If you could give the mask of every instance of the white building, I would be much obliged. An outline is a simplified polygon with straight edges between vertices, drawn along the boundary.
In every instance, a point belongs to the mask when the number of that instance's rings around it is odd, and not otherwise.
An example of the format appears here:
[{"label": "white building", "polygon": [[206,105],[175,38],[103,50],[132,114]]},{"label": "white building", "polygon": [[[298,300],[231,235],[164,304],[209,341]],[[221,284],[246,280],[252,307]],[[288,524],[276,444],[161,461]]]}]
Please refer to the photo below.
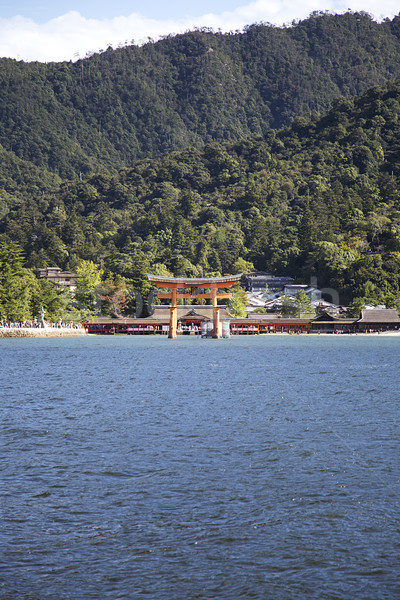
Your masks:
[{"label": "white building", "polygon": [[308,298],[312,301],[320,301],[322,298],[322,292],[316,288],[312,286],[297,284],[289,284],[284,286],[283,290],[283,294],[286,295],[297,296],[299,292],[304,291]]}]

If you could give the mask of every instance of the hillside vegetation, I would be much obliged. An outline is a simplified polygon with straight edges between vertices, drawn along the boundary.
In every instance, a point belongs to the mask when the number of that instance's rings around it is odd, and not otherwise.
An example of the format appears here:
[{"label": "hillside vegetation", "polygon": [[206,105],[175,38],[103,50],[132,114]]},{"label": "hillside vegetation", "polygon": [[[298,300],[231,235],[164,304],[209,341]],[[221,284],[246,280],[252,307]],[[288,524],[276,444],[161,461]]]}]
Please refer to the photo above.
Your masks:
[{"label": "hillside vegetation", "polygon": [[103,268],[107,277],[119,275],[138,287],[145,287],[145,272],[168,273],[190,276],[233,272],[254,268],[293,275],[307,283],[315,275],[321,287],[329,286],[340,290],[343,303],[357,298],[394,305],[399,301],[400,257],[400,83],[391,83],[371,89],[361,97],[336,100],[333,107],[326,115],[307,120],[298,116],[290,127],[245,140],[221,144],[213,141],[205,146],[138,161],[134,166],[112,174],[104,170],[75,181],[62,181],[24,162],[10,160],[10,153],[2,152],[3,173],[2,194],[3,217],[0,223],[0,240],[18,242],[24,248],[28,267],[34,268],[49,265],[75,270],[81,260],[92,260]]},{"label": "hillside vegetation", "polygon": [[383,85],[388,80],[400,78],[400,17],[377,24],[367,13],[349,13],[342,15],[314,13],[307,19],[286,27],[258,24],[247,27],[244,31],[225,34],[202,30],[169,37],[155,43],[151,41],[141,47],[133,45],[98,53],[73,63],[26,63],[8,59],[0,59],[0,144],[15,155],[68,179],[77,178],[100,167],[115,172],[124,166],[133,166],[137,159],[159,156],[164,153],[209,144],[214,141],[236,141],[257,135],[266,135],[270,129],[286,126],[297,116],[309,117],[326,111],[335,97],[360,95],[373,85]]}]

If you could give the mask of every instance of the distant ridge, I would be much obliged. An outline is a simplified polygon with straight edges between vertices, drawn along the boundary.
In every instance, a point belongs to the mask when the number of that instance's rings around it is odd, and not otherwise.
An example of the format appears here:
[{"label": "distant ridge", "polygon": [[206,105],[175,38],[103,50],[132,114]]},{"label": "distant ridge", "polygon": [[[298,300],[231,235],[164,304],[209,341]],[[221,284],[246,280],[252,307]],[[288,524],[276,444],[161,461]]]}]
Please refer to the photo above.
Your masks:
[{"label": "distant ridge", "polygon": [[70,180],[98,168],[115,171],[124,166],[132,166],[137,159],[158,156],[163,153],[202,146],[213,141],[235,141],[257,135],[265,135],[269,129],[286,126],[296,117],[308,117],[315,113],[325,113],[334,98],[359,95],[369,88],[400,77],[400,17],[377,24],[364,12],[333,15],[318,12],[290,27],[277,27],[266,24],[255,24],[238,33],[226,34],[198,30],[148,43],[141,47],[131,46],[105,52],[74,63],[26,63],[8,59],[0,59],[0,145],[20,157]]}]

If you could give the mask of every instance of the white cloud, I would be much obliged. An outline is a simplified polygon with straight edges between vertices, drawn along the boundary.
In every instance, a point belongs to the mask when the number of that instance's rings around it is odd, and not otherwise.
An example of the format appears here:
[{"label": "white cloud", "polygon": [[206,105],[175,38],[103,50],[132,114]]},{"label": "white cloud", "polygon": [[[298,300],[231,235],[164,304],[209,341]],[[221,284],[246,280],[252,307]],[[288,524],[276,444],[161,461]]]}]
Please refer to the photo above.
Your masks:
[{"label": "white cloud", "polygon": [[93,52],[126,42],[130,43],[132,39],[143,41],[149,36],[157,37],[177,27],[176,22],[159,22],[134,14],[127,17],[118,17],[111,19],[100,20],[83,18],[78,12],[72,11],[62,16],[39,25],[32,20],[21,17],[15,17],[11,19],[0,19],[0,56],[29,61],[33,60],[50,61],[73,60],[79,54],[82,58],[89,52]]},{"label": "white cloud", "polygon": [[[149,38],[156,39],[163,35],[179,33],[195,27],[210,27],[216,30],[233,31],[240,29],[247,24],[262,21],[278,24],[289,23],[294,19],[305,18],[313,11],[321,9],[321,0],[304,0],[301,4],[296,0],[256,0],[232,11],[219,14],[206,14],[200,17],[186,17],[180,20],[155,20],[136,13],[129,16],[101,20],[84,18],[77,12],[73,11],[43,24],[37,24],[33,20],[21,17],[0,20],[0,56],[14,58],[27,61],[38,60],[43,62],[67,60],[75,60],[78,56],[83,57],[89,52],[95,52],[108,47],[131,42],[142,43]],[[323,10],[334,12],[344,12],[349,8],[368,12],[378,18],[391,17],[399,12],[398,0],[382,0],[378,8],[375,0],[351,0],[349,4],[346,0],[325,0]]]}]

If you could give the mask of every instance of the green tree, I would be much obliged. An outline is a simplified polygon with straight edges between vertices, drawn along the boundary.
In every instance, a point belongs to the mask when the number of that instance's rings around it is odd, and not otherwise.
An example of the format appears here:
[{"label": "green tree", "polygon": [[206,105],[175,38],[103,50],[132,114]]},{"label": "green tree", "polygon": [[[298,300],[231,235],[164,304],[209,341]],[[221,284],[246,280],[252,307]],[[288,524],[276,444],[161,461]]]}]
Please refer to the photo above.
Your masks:
[{"label": "green tree", "polygon": [[233,274],[243,273],[246,274],[254,271],[254,265],[251,261],[247,261],[241,257],[239,257],[234,263],[232,269],[234,273]]},{"label": "green tree", "polygon": [[396,292],[398,293],[388,293],[385,298],[385,304],[387,308],[396,308],[396,309],[400,315],[400,292]]},{"label": "green tree", "polygon": [[311,300],[310,299],[306,294],[305,291],[302,290],[297,294],[296,301],[299,313],[315,313],[315,310]]},{"label": "green tree", "polygon": [[63,320],[68,320],[68,306],[71,302],[71,295],[68,290],[60,289],[51,281],[43,279],[36,279],[32,285],[31,300],[32,313],[34,317],[39,317],[42,307],[46,310],[45,317],[46,321],[57,322],[60,318]]},{"label": "green tree", "polygon": [[98,295],[97,290],[101,284],[102,278],[104,272],[100,266],[89,260],[82,260],[77,269],[78,276],[75,297],[85,311],[89,314],[94,314],[96,310],[96,304],[98,301]]},{"label": "green tree", "polygon": [[228,309],[230,314],[235,317],[240,318],[245,318],[247,314],[246,308],[247,304],[247,300],[245,292],[240,287],[235,287],[231,298],[228,303]]},{"label": "green tree", "polygon": [[281,296],[281,307],[280,311],[283,317],[298,317],[302,313],[315,313],[315,310],[311,301],[302,289],[295,297],[289,294],[285,294]]},{"label": "green tree", "polygon": [[365,298],[357,297],[352,300],[352,301],[347,310],[347,316],[351,318],[359,318],[361,313],[361,310],[365,308],[366,301]]},{"label": "green tree", "polygon": [[20,246],[15,242],[2,242],[0,245],[0,315],[1,319],[15,321],[22,321],[32,318],[32,310],[31,305],[32,291],[36,283],[36,279],[32,271],[23,267],[24,261],[22,250]]},{"label": "green tree", "polygon": [[287,294],[280,296],[280,312],[282,316],[287,318],[294,317],[298,316],[298,306],[295,297]]}]

